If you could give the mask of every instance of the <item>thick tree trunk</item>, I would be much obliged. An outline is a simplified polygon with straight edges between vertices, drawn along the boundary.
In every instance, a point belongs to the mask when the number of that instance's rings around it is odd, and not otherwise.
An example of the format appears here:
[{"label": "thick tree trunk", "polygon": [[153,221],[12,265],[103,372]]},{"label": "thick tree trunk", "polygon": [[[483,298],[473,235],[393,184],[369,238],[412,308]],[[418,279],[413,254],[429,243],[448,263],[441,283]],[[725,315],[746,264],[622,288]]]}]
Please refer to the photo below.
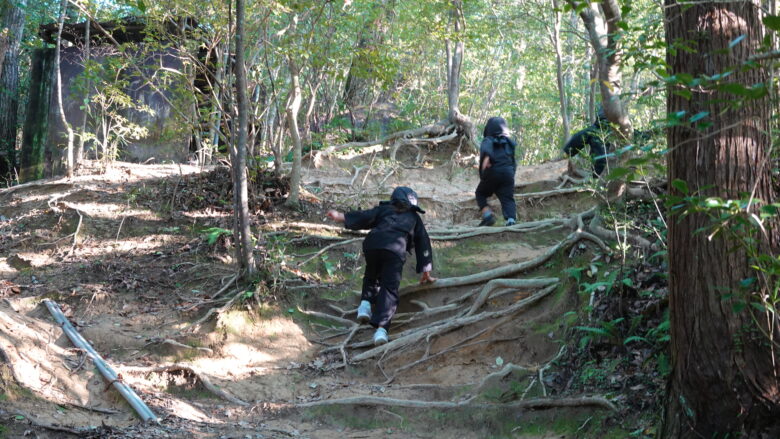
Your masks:
[{"label": "thick tree trunk", "polygon": [[234,158],[232,162],[234,182],[236,229],[238,233],[236,237],[238,257],[242,272],[249,277],[256,271],[254,257],[248,203],[247,154],[248,107],[246,73],[244,59],[244,0],[236,0],[236,33],[235,42],[236,54],[235,58],[236,64],[235,68],[238,114],[238,133],[234,151]]},{"label": "thick tree trunk", "polygon": [[[669,244],[672,371],[661,438],[759,438],[780,437],[780,363],[776,360],[777,320],[750,305],[758,302],[760,296],[769,292],[761,281],[744,288],[743,280],[757,277],[751,258],[722,233],[712,236],[697,230],[712,226],[712,220],[705,214],[693,213],[685,216],[679,215],[669,221]],[[731,105],[740,97],[706,86],[688,87],[693,96],[688,99],[669,90],[667,110],[670,114],[685,110],[686,117],[706,112],[710,128],[702,129],[688,124],[671,127],[668,131],[669,156],[668,179],[686,181],[690,193],[735,200],[750,192],[757,202],[775,200],[770,177],[768,123],[769,103],[768,98],[746,99],[738,108]],[[731,71],[728,81],[748,86],[767,82],[767,72],[761,68],[743,69],[744,63],[761,45],[764,34],[757,5],[751,1],[682,3],[675,0],[665,0],[667,59],[671,75],[688,74],[698,79]],[[776,248],[780,232],[777,227],[767,226],[767,235],[757,234],[760,249]],[[734,307],[741,302],[749,305],[739,311]],[[673,50],[680,43],[691,50]],[[764,334],[774,334],[772,341]]]},{"label": "thick tree trunk", "polygon": [[16,166],[16,143],[18,119],[17,121],[19,98],[19,57],[20,45],[24,29],[26,0],[7,2],[3,20],[3,28],[7,30],[8,44],[4,59],[0,63],[2,70],[0,74],[0,180],[6,179],[11,180],[14,175],[13,171]]}]

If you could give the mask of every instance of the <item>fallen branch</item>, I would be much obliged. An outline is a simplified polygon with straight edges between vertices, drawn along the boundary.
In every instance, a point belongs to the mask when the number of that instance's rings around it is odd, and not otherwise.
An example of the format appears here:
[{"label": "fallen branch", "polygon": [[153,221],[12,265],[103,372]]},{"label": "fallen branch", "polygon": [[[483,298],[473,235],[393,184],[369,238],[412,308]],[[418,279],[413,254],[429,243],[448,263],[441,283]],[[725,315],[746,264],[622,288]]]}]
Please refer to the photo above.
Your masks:
[{"label": "fallen branch", "polygon": [[339,242],[328,245],[324,247],[318,251],[314,253],[308,258],[301,262],[297,264],[300,267],[331,249],[337,247],[354,243],[362,240],[364,238],[360,237],[361,238],[354,238]]},{"label": "fallen branch", "polygon": [[142,373],[146,374],[155,373],[169,373],[182,371],[187,372],[195,376],[208,391],[227,401],[243,406],[251,405],[242,400],[215,386],[208,377],[195,370],[193,367],[177,363],[175,364],[161,366],[148,368],[144,367],[127,367],[122,370],[131,373]]}]

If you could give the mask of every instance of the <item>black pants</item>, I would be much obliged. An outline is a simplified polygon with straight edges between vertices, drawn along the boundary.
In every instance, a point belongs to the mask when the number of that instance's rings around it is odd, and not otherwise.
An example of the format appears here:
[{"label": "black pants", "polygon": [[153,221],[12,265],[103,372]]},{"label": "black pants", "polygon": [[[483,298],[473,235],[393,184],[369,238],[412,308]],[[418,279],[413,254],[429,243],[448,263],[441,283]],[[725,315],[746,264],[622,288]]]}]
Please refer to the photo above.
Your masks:
[{"label": "black pants", "polygon": [[373,327],[381,327],[386,329],[390,326],[391,320],[395,313],[399,302],[399,289],[404,261],[393,252],[386,250],[365,250],[366,266],[363,281],[361,300],[369,301],[373,306],[373,310],[370,323]]},{"label": "black pants", "polygon": [[495,169],[489,168],[483,172],[481,180],[476,189],[475,194],[478,206],[480,210],[488,205],[487,199],[494,194],[498,197],[502,208],[502,213],[505,219],[516,219],[516,205],[514,195],[514,169],[509,168],[505,169]]}]

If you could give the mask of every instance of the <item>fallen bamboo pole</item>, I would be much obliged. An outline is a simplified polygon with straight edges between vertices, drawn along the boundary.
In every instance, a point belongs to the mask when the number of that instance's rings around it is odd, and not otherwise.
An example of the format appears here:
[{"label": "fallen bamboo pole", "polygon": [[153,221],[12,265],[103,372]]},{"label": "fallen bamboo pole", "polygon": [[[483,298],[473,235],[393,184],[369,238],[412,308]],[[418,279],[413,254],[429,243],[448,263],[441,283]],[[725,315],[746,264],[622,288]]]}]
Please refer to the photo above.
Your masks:
[{"label": "fallen bamboo pole", "polygon": [[128,402],[136,411],[144,421],[150,421],[159,422],[159,420],[151,410],[130,387],[126,385],[116,373],[105,361],[102,357],[83,337],[71,324],[63,314],[57,303],[45,298],[43,302],[46,306],[51,314],[74,345],[79,348],[84,350],[104,377]]}]

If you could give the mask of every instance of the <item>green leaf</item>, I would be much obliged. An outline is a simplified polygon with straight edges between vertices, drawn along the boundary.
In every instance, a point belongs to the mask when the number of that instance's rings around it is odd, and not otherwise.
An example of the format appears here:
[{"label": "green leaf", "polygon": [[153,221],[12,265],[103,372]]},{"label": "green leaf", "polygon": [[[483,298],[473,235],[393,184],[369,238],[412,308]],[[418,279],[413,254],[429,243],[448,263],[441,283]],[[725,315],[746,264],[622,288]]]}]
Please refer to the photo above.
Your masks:
[{"label": "green leaf", "polygon": [[18,415],[14,416],[14,419],[18,421],[21,421],[25,419],[25,416],[21,415]]},{"label": "green leaf", "polygon": [[504,362],[503,358],[499,356],[500,357],[496,357],[495,362],[497,366],[501,367],[504,363]]},{"label": "green leaf", "polygon": [[765,17],[764,16],[763,21],[764,25],[768,28],[776,31],[780,31],[780,16],[774,15],[769,15]]},{"label": "green leaf", "polygon": [[687,195],[689,193],[689,189],[687,184],[684,180],[676,179],[672,182],[672,186],[676,189],[683,194]]},{"label": "green leaf", "polygon": [[136,5],[137,9],[142,13],[145,13],[147,9],[147,8],[143,0],[137,0]]},{"label": "green leaf", "polygon": [[619,179],[627,175],[632,173],[633,171],[632,169],[625,167],[620,167],[612,170],[607,177],[608,180],[614,180]]},{"label": "green leaf", "polygon": [[641,342],[646,341],[646,339],[642,337],[638,336],[630,336],[624,340],[624,344],[627,344],[633,342]]},{"label": "green leaf", "polygon": [[634,287],[633,282],[631,278],[624,278],[623,280],[622,278],[622,283],[627,286],[630,287]]}]

